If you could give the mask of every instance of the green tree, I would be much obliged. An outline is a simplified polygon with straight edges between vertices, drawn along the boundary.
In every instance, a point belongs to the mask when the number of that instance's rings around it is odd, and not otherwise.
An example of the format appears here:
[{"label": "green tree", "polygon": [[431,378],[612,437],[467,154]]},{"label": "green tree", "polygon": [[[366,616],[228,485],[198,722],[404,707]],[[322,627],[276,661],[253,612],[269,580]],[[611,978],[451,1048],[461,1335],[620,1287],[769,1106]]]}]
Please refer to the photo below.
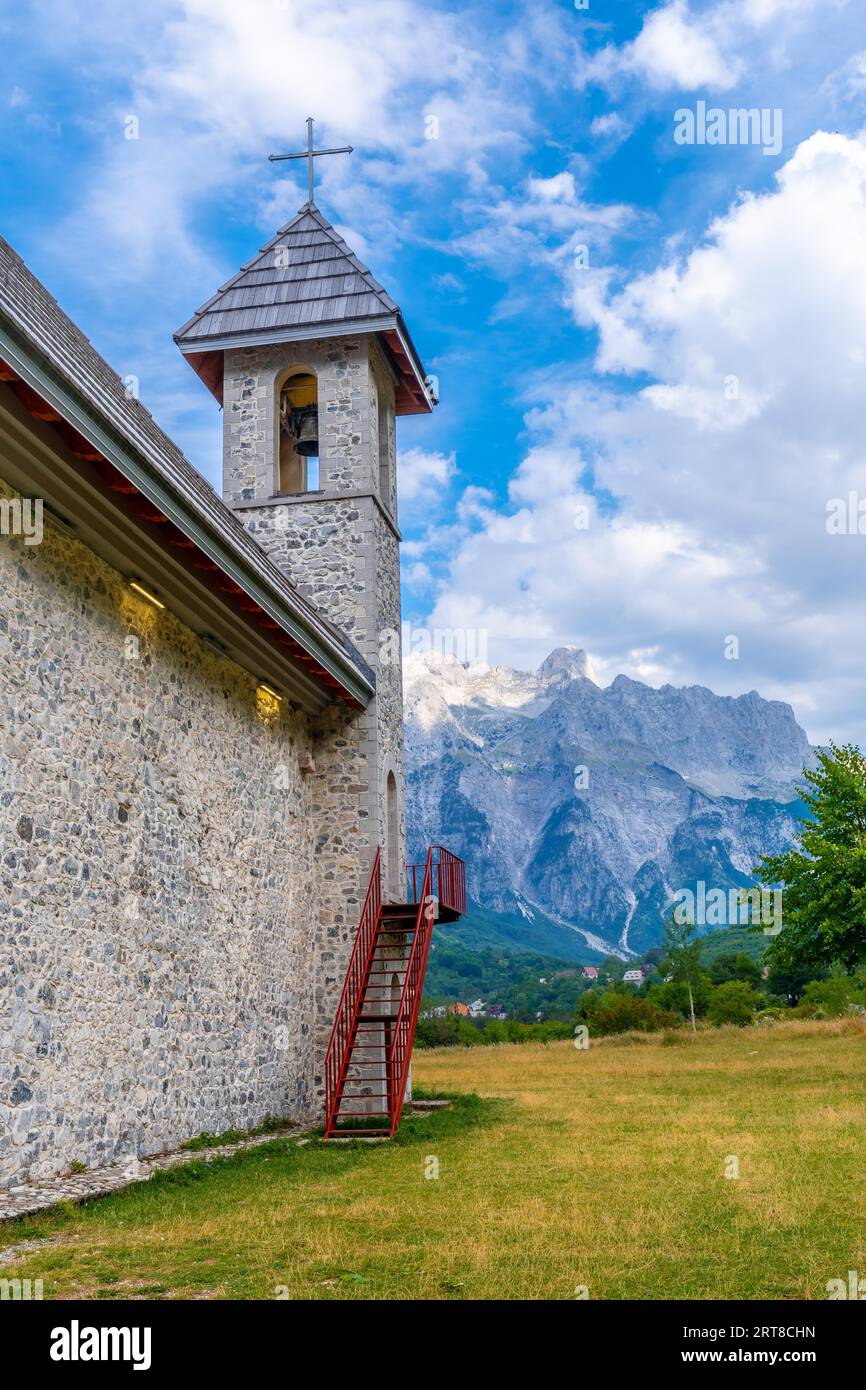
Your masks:
[{"label": "green tree", "polygon": [[673,912],[665,924],[662,944],[663,958],[662,969],[674,983],[684,985],[688,996],[692,1032],[696,1031],[694,994],[701,971],[701,945],[695,934],[695,926],[692,922],[678,923]]},{"label": "green tree", "polygon": [[686,983],[672,980],[651,986],[647,993],[648,999],[662,1009],[675,1011],[684,1017],[689,1017],[692,1007],[697,1018],[704,1015],[714,986],[706,973],[700,973],[691,980],[691,997]]},{"label": "green tree", "polygon": [[588,1020],[599,1005],[602,996],[600,990],[591,988],[584,991],[578,1000],[576,1014],[578,1020]]},{"label": "green tree", "polygon": [[618,957],[609,955],[601,963],[599,967],[599,978],[611,983],[617,982],[621,982],[626,966],[624,962]]},{"label": "green tree", "polygon": [[838,963],[851,972],[866,955],[866,758],[855,745],[832,745],[818,753],[819,767],[804,772],[803,796],[812,816],[803,822],[794,846],[783,854],[764,857],[756,870],[766,881],[783,884],[783,929],[770,943],[770,965],[780,969],[829,966]]},{"label": "green tree", "polygon": [[755,1011],[762,1004],[762,999],[746,981],[731,980],[717,986],[712,993],[707,1010],[709,1021],[716,1025],[730,1023],[742,1026],[750,1023]]},{"label": "green tree", "polygon": [[761,979],[761,966],[744,953],[729,953],[718,956],[711,964],[709,968],[709,976],[714,985],[718,985],[731,980],[741,980],[751,984],[757,986]]},{"label": "green tree", "polygon": [[764,986],[768,994],[782,996],[789,1005],[797,1005],[806,985],[818,978],[824,978],[825,970],[803,965],[787,967],[771,965],[770,972]]}]

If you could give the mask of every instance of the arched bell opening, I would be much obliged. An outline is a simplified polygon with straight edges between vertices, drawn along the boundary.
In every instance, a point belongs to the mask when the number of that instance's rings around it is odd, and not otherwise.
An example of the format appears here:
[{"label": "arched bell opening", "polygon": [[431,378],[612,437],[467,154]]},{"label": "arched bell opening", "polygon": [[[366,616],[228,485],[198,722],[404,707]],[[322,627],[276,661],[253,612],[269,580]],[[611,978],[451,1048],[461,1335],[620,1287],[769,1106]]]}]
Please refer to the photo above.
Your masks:
[{"label": "arched bell opening", "polygon": [[287,377],[279,390],[277,492],[282,495],[317,490],[319,486],[318,386],[315,375],[307,371],[298,371]]}]

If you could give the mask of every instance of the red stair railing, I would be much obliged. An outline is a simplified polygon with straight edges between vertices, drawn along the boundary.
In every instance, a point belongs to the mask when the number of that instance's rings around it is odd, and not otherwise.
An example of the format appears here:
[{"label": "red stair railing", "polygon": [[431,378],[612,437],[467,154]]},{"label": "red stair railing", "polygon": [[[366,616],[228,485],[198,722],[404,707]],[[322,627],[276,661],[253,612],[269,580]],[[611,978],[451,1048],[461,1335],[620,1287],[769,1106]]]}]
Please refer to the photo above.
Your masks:
[{"label": "red stair railing", "polygon": [[[463,914],[466,902],[464,862],[440,846],[432,846],[423,866],[408,866],[411,892],[410,905],[417,905],[413,926],[408,927],[398,904],[383,908],[381,892],[381,853],[377,850],[325,1060],[325,1138],[354,1131],[337,1125],[360,1028],[365,1022],[383,1025],[384,1075],[388,1125],[374,1125],[357,1133],[394,1135],[401,1119],[434,924],[444,913]],[[387,940],[394,947],[402,941],[409,950],[396,1014],[363,1013],[380,943]],[[364,1111],[344,1112],[343,1119],[365,1115]],[[370,1098],[364,1094],[348,1097],[355,1102]],[[370,1120],[385,1114],[369,1111]],[[361,1050],[368,1051],[371,1044],[364,1042]],[[358,1066],[377,1064],[360,1061]]]},{"label": "red stair railing", "polygon": [[325,1061],[325,1082],[326,1136],[334,1133],[341,1093],[350,1061],[353,1035],[363,1002],[365,985],[376,945],[381,909],[381,851],[377,849],[356,937],[334,1022]]},{"label": "red stair railing", "polygon": [[419,905],[398,1011],[394,1025],[393,1041],[388,1055],[387,1072],[389,1090],[390,1136],[395,1133],[401,1119],[412,1051],[435,918],[435,898],[432,892],[434,851],[431,847],[427,857],[419,896],[413,898]]},{"label": "red stair railing", "polygon": [[407,864],[407,879],[411,903],[417,903],[423,899],[423,890],[420,896],[418,890],[428,863],[433,867],[430,891],[438,900],[441,907],[452,910],[461,915],[466,913],[465,862],[440,845],[433,845],[428,855],[427,864]]}]

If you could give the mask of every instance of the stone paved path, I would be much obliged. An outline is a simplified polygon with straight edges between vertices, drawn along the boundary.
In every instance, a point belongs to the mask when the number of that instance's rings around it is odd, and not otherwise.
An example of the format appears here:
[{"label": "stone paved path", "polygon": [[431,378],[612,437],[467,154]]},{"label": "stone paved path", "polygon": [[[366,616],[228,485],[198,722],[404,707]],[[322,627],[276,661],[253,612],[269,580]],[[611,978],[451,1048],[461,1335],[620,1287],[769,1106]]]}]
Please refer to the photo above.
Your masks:
[{"label": "stone paved path", "polygon": [[29,1184],[0,1191],[0,1222],[44,1209],[65,1200],[79,1202],[94,1197],[99,1197],[150,1178],[153,1173],[190,1163],[228,1157],[238,1152],[284,1137],[302,1132],[299,1127],[288,1127],[232,1143],[194,1151],[179,1150],[145,1159],[131,1159],[127,1163],[90,1169],[82,1173],[69,1173],[40,1185]]}]

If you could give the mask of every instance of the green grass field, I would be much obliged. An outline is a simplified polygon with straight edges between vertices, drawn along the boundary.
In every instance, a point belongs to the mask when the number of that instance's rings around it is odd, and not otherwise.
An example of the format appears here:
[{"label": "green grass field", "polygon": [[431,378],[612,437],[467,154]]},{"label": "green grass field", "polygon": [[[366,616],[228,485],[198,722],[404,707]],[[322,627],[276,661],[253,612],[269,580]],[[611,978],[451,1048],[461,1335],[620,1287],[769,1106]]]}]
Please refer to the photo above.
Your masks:
[{"label": "green grass field", "polygon": [[408,1118],[395,1144],[335,1146],[284,1138],[207,1168],[200,1162],[108,1198],[0,1227],[0,1247],[47,1241],[0,1268],[3,1277],[43,1278],[45,1298],[273,1298],[280,1287],[293,1299],[572,1299],[583,1285],[591,1298],[826,1298],[826,1281],[866,1267],[866,1023],[850,1021],[711,1031],[671,1044],[659,1036],[606,1039],[581,1052],[568,1043],[428,1051],[415,1058],[415,1087],[456,1096],[453,1110]]}]

